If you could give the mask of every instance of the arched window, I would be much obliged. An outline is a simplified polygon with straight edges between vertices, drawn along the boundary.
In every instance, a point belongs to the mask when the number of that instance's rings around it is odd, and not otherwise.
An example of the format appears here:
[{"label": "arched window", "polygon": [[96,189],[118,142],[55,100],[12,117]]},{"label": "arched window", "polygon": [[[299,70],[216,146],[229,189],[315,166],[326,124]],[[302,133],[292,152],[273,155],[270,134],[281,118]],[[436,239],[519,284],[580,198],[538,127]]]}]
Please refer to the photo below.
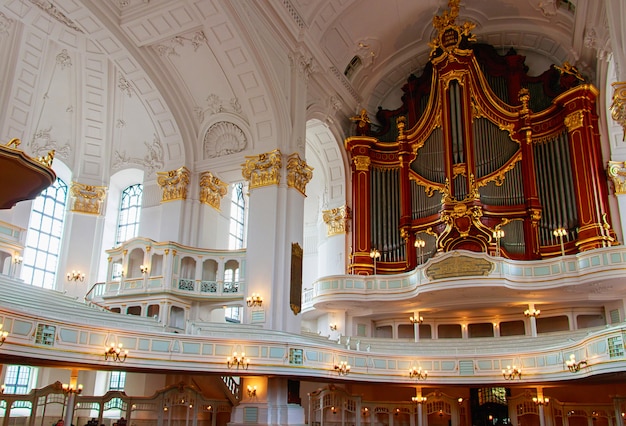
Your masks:
[{"label": "arched window", "polygon": [[138,235],[142,200],[143,188],[142,184],[136,184],[128,187],[122,192],[120,205],[117,231],[116,244],[120,244]]},{"label": "arched window", "polygon": [[51,289],[55,287],[57,267],[63,229],[68,188],[66,183],[58,177],[54,184],[48,188],[39,196],[33,202],[26,239],[26,243],[21,277],[25,282],[38,286]]},{"label": "arched window", "polygon": [[229,250],[240,249],[245,247],[245,230],[246,220],[247,202],[245,194],[245,190],[243,181],[232,185],[232,187],[230,221],[229,238]]}]

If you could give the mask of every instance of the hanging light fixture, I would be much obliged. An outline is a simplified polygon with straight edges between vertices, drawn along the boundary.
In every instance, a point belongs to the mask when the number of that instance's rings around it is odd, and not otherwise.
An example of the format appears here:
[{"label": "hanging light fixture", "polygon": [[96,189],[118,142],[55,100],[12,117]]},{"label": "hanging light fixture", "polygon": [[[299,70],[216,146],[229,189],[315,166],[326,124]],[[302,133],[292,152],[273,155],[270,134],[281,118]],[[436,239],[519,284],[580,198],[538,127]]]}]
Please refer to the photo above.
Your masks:
[{"label": "hanging light fixture", "polygon": [[124,350],[122,342],[116,345],[112,345],[105,348],[104,353],[104,357],[107,361],[110,357],[113,361],[120,362],[124,362],[126,359],[129,352],[128,350]]},{"label": "hanging light fixture", "polygon": [[240,367],[244,369],[248,369],[249,365],[249,359],[245,357],[245,353],[238,354],[237,352],[233,352],[232,357],[228,357],[227,360],[227,364],[228,368],[233,368],[231,367],[236,366],[238,370]]},{"label": "hanging light fixture", "polygon": [[505,370],[504,368],[502,371],[503,377],[507,380],[521,379],[522,372],[521,368],[516,367],[518,366],[512,365],[514,366],[507,366]]},{"label": "hanging light fixture", "polygon": [[4,343],[9,334],[8,331],[2,330],[3,326],[3,324],[0,324],[0,347]]},{"label": "hanging light fixture", "polygon": [[409,377],[411,378],[415,378],[419,380],[424,380],[428,377],[428,372],[420,367],[419,368],[415,367],[412,367],[409,371]]},{"label": "hanging light fixture", "polygon": [[581,368],[587,366],[587,362],[586,360],[576,361],[575,354],[571,354],[569,358],[566,362],[566,364],[570,372],[574,373],[580,371]]},{"label": "hanging light fixture", "polygon": [[348,374],[349,374],[351,367],[346,361],[340,361],[339,363],[334,365],[334,370],[337,371],[340,376],[344,376]]}]

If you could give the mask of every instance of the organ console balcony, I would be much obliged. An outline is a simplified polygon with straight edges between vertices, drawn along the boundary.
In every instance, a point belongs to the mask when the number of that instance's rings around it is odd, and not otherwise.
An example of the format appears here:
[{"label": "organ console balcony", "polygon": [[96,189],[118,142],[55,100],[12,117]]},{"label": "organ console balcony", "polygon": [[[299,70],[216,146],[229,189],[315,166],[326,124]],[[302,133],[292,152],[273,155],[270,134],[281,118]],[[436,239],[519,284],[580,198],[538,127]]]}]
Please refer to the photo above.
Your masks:
[{"label": "organ console balcony", "polygon": [[[376,115],[377,125],[346,139],[345,146],[351,157],[352,175],[353,225],[351,267],[355,274],[371,274],[374,260],[368,256],[373,247],[381,251],[375,268],[380,275],[411,270],[435,253],[460,249],[490,253],[518,260],[542,259],[617,244],[610,224],[607,182],[602,170],[598,120],[595,110],[598,93],[571,65],[553,66],[538,77],[527,76],[524,57],[512,50],[502,57],[490,46],[474,43],[471,23],[457,24],[456,10],[434,19],[438,37],[433,41],[430,59],[421,76],[410,76],[403,90],[402,105],[396,110],[379,109]],[[566,231],[562,240],[552,234],[556,226]],[[426,242],[415,245],[418,238]]]}]

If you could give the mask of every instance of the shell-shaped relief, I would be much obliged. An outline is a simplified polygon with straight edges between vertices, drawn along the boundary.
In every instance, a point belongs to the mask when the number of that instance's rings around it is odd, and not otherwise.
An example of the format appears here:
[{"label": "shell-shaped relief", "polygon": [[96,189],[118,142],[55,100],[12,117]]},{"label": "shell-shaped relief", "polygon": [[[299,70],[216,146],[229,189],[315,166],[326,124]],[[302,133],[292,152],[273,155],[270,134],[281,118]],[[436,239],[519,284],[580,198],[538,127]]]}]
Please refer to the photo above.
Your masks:
[{"label": "shell-shaped relief", "polygon": [[203,146],[205,159],[218,157],[242,151],[247,147],[247,139],[241,128],[231,122],[221,121],[210,126],[204,137]]}]

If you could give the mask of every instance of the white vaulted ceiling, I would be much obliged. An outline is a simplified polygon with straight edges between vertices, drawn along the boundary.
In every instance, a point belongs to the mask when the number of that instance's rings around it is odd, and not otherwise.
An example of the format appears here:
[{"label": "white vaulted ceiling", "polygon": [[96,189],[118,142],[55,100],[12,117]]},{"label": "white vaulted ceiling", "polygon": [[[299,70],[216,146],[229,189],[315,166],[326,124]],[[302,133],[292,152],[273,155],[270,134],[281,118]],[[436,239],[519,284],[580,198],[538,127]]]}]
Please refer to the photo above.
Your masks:
[{"label": "white vaulted ceiling", "polygon": [[[3,87],[14,92],[5,117],[6,140],[16,136],[32,141],[36,133],[50,128],[48,135],[30,147],[34,152],[55,145],[61,159],[81,170],[83,180],[103,181],[107,174],[130,164],[142,166],[148,173],[188,165],[211,168],[225,178],[240,176],[240,159],[208,153],[202,139],[213,124],[228,120],[242,130],[241,150],[252,154],[274,149],[291,138],[289,52],[300,52],[311,60],[308,108],[319,119],[334,126],[334,138],[339,139],[351,133],[348,117],[362,106],[373,112],[379,106],[394,108],[399,107],[401,87],[411,73],[419,74],[427,61],[434,32],[431,20],[449,6],[447,0],[10,0],[4,0],[0,9],[5,18],[2,52],[11,52],[11,42],[24,46],[13,76]],[[472,21],[479,42],[489,43],[505,53],[510,47],[527,56],[531,74],[546,71],[548,64],[570,61],[592,80],[596,78],[596,58],[607,43],[604,3],[590,0],[462,0],[459,21]],[[343,74],[350,61],[357,55],[363,64],[348,78]],[[65,48],[73,66],[62,71],[56,59]]]}]

